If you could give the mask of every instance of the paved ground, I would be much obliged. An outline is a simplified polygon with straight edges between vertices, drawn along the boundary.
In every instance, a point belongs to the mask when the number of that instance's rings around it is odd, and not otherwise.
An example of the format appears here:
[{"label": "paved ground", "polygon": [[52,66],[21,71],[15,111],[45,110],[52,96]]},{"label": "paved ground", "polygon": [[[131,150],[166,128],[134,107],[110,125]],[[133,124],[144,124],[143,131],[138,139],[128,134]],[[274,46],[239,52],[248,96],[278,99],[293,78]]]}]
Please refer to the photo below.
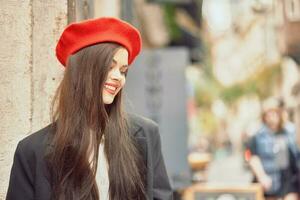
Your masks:
[{"label": "paved ground", "polygon": [[208,183],[212,184],[223,185],[239,185],[244,184],[246,185],[250,183],[252,179],[252,175],[243,165],[243,160],[241,154],[236,153],[231,155],[225,154],[216,156],[215,158],[209,166],[207,175]]}]

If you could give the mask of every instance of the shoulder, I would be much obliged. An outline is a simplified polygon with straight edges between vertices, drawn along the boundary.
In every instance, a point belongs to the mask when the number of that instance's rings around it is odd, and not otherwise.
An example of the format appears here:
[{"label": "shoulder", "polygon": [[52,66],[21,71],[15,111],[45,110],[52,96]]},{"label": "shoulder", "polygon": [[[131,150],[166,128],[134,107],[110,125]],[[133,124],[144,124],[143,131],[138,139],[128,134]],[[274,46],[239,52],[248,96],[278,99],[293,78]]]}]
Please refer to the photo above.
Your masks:
[{"label": "shoulder", "polygon": [[129,112],[128,117],[130,124],[136,126],[138,128],[154,128],[158,127],[157,123],[150,119],[136,114],[130,113]]},{"label": "shoulder", "polygon": [[42,153],[47,145],[49,140],[48,139],[52,132],[54,128],[54,126],[53,124],[49,124],[49,125],[27,136],[20,141],[17,148],[19,152],[26,153]]},{"label": "shoulder", "polygon": [[255,140],[259,138],[263,138],[262,137],[264,138],[269,136],[269,129],[264,125],[262,125],[253,136],[254,141]]},{"label": "shoulder", "polygon": [[148,118],[135,114],[129,113],[131,114],[128,114],[129,127],[130,131],[131,132],[137,137],[150,137],[150,138],[159,136],[158,135],[158,124],[152,120]]},{"label": "shoulder", "polygon": [[258,150],[256,150],[259,144],[256,142],[259,141],[263,136],[264,138],[265,132],[264,127],[262,127],[258,129],[255,134],[250,137],[249,139],[248,146],[252,153],[255,154],[257,153],[254,153]]}]

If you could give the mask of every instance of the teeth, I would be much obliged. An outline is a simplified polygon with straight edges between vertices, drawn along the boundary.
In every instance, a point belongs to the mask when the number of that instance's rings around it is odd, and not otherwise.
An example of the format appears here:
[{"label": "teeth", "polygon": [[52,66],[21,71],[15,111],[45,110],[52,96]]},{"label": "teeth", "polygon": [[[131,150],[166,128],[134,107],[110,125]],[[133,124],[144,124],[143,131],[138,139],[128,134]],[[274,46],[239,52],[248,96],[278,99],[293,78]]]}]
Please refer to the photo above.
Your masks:
[{"label": "teeth", "polygon": [[116,89],[117,88],[109,85],[105,85],[105,88],[115,91]]}]

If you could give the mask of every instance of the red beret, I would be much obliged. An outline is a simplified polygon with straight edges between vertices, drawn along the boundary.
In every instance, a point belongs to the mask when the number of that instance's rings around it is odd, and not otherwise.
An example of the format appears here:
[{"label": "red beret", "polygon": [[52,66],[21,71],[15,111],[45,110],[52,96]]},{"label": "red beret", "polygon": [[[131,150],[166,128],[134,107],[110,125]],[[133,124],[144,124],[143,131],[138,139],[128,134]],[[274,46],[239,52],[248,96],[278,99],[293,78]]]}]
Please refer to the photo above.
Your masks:
[{"label": "red beret", "polygon": [[131,64],[136,56],[138,55],[141,49],[141,37],[139,31],[134,27],[128,23],[119,19],[115,18],[107,17],[101,17],[103,18],[91,19],[76,23],[73,23],[66,27],[61,36],[57,44],[56,49],[56,55],[61,64],[65,66],[69,56],[75,53],[79,50],[87,46],[103,42],[114,42],[119,44],[126,48],[129,54],[128,63]]}]

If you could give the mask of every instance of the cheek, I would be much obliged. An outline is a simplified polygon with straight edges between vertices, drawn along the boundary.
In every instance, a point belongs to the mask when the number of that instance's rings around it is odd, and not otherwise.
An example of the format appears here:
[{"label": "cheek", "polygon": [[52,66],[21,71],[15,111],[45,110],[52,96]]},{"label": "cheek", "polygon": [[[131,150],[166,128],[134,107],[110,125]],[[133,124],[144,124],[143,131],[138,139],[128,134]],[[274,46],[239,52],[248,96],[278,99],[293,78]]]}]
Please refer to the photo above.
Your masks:
[{"label": "cheek", "polygon": [[125,86],[126,80],[125,76],[121,81],[121,88],[119,89],[121,89]]},{"label": "cheek", "polygon": [[265,117],[265,121],[268,123],[270,123],[272,121],[272,117],[271,116],[267,114]]},{"label": "cheek", "polygon": [[274,122],[279,123],[280,121],[280,120],[279,116],[274,116]]},{"label": "cheek", "polygon": [[275,124],[279,123],[279,118],[278,117],[273,115],[274,116],[269,116],[267,121],[271,124]]},{"label": "cheek", "polygon": [[110,71],[108,72],[106,77],[106,81],[109,80],[112,74],[112,70],[108,70]]}]

